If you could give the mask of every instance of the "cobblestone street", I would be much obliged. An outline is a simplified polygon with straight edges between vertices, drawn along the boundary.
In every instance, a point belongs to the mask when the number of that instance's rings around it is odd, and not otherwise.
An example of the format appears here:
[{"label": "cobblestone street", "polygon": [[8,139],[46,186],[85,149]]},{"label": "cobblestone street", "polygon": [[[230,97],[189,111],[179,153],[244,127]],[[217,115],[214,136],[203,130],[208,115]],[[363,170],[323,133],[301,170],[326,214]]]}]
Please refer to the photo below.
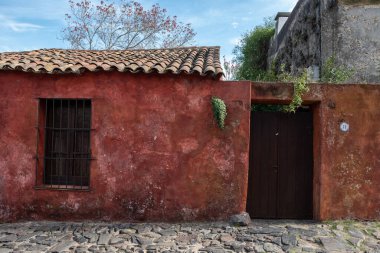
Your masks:
[{"label": "cobblestone street", "polygon": [[247,227],[234,227],[227,223],[220,222],[216,223],[163,224],[159,223],[144,224],[108,223],[69,223],[47,222],[32,222],[8,224],[0,224],[0,253],[17,252],[163,252],[380,252],[380,222],[353,222],[349,221],[320,223],[297,221],[273,221],[255,220]]}]

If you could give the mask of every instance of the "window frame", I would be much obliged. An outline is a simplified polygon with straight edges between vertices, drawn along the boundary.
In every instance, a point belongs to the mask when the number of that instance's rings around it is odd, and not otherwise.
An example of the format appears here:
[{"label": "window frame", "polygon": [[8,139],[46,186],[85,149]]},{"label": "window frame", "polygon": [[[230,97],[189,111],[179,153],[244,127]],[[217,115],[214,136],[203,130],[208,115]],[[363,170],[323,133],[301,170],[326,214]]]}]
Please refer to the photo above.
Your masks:
[{"label": "window frame", "polygon": [[[89,191],[91,184],[91,161],[95,159],[92,157],[91,140],[93,130],[92,126],[93,98],[47,98],[37,98],[38,102],[37,117],[37,123],[36,127],[37,131],[36,148],[35,189],[69,190],[82,191]],[[74,181],[69,184],[67,180],[65,184],[53,184],[52,180],[47,183],[46,177],[47,165],[46,167],[47,143],[47,132],[49,131],[54,136],[53,131],[60,131],[60,142],[59,144],[62,149],[63,141],[65,139],[68,151],[67,155],[74,155],[77,146],[73,145],[73,150],[69,150],[70,140],[73,141],[72,137],[67,132],[67,139],[63,138],[61,133],[64,128],[66,131],[73,131],[74,133],[81,132],[82,140],[81,146],[84,144],[83,138],[87,138],[87,153],[79,153],[86,156],[85,157],[79,158],[63,158],[64,159],[72,159],[77,162],[80,159],[79,168],[81,174],[84,170],[87,175],[81,176],[81,184],[76,184],[73,176],[70,180]],[[48,110],[53,110],[52,114],[54,115],[56,110],[54,104],[60,102],[60,127],[56,129],[53,121],[53,128],[47,131]],[[63,127],[62,122],[63,108],[62,103],[66,101],[68,106],[67,110],[68,118],[70,114],[70,104],[75,103],[76,107],[75,112],[74,127],[70,129],[70,120],[67,118],[67,128]],[[50,167],[50,171],[54,168],[56,171],[58,167],[63,168],[68,179],[69,172],[74,173],[73,169],[76,162],[72,162],[69,167],[62,166],[62,161],[62,157],[55,158],[60,164],[56,167]],[[78,114],[78,106],[82,103],[82,112],[82,127],[76,126]],[[48,102],[53,104],[52,108],[48,108]],[[86,178],[86,184],[82,183],[83,178]],[[87,131],[88,132],[87,137],[83,137]],[[74,142],[75,144],[77,136],[75,134]],[[80,165],[83,163],[83,159],[85,159],[85,165]],[[85,127],[85,122],[88,123],[88,127]],[[54,144],[54,139],[53,139],[50,145]],[[62,177],[65,175],[58,175],[58,177]],[[54,146],[50,152],[53,152]]]}]

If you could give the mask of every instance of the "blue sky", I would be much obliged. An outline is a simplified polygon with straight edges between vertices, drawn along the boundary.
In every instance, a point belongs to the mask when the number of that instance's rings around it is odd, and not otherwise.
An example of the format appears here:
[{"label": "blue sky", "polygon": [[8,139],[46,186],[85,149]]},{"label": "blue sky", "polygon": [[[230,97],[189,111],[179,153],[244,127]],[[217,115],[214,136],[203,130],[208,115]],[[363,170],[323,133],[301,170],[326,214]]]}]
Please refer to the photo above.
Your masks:
[{"label": "blue sky", "polygon": [[[171,15],[177,15],[180,21],[191,23],[197,34],[195,38],[195,45],[200,45],[213,46],[218,45],[222,47],[221,56],[226,55],[229,59],[232,55],[232,51],[242,34],[252,29],[256,25],[261,24],[265,17],[273,16],[280,11],[290,11],[295,5],[297,0],[206,0],[141,0],[144,6],[148,7],[155,3],[159,3],[161,7],[166,8]],[[65,24],[64,19],[64,14],[68,12],[69,7],[68,0],[0,0],[0,51],[21,51],[45,48],[67,48],[69,45],[58,39],[61,31]]]}]

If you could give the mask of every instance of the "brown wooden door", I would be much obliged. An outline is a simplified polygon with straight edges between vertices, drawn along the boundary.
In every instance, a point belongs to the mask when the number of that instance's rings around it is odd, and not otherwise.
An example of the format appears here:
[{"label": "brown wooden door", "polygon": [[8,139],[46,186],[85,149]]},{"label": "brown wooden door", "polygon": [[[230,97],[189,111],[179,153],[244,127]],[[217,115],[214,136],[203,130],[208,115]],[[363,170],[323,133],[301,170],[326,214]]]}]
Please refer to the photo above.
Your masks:
[{"label": "brown wooden door", "polygon": [[312,111],[301,111],[296,113],[266,112],[252,112],[251,123],[250,157],[249,186],[247,202],[247,210],[250,214],[252,218],[275,218],[298,219],[312,219],[312,206],[313,154]]}]

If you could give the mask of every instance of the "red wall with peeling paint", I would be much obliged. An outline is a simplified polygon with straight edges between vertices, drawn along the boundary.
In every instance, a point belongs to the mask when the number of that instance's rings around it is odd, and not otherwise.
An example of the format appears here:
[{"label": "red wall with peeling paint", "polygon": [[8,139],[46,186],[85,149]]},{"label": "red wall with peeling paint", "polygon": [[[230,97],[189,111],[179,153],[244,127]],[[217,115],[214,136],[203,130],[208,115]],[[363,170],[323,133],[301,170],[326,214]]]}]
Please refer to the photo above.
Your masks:
[{"label": "red wall with peeling paint", "polygon": [[[51,75],[16,72],[0,72],[0,221],[52,219],[59,220],[93,219],[106,220],[137,220],[160,221],[221,219],[245,210],[248,167],[250,82],[223,82],[208,78],[186,75],[133,74],[113,72],[85,73],[81,75]],[[91,135],[92,154],[96,159],[91,162],[90,192],[35,190],[35,177],[36,133],[38,98],[92,98],[92,127],[96,129]],[[210,102],[211,96],[218,96],[225,100],[228,106],[227,128],[223,131],[218,128],[213,120]]]},{"label": "red wall with peeling paint", "polygon": [[[85,73],[81,75],[51,75],[16,72],[0,72],[0,221],[51,219],[58,220],[121,220],[136,221],[217,220],[245,210],[247,187],[250,113],[249,108],[250,103],[286,103],[292,98],[292,85],[284,84],[238,82],[224,82],[198,76],[180,75],[133,74],[113,72]],[[314,113],[314,217],[321,220],[347,218],[380,219],[380,85],[334,85],[312,84],[310,92],[304,96],[305,103],[312,105]],[[37,109],[37,97],[58,98],[92,98],[92,127],[96,129],[91,136],[92,155],[96,158],[91,164],[91,190],[87,192],[46,190],[35,190],[35,169]],[[218,96],[224,99],[228,106],[227,128],[223,131],[218,129],[213,119],[210,104],[210,96]],[[350,132],[341,132],[338,125],[343,121],[350,123]]]},{"label": "red wall with peeling paint", "polygon": [[[314,117],[314,217],[321,220],[349,218],[380,220],[380,85],[349,85],[311,84],[309,93],[304,96],[304,103],[312,105]],[[288,103],[292,96],[292,85],[286,84],[252,83],[252,100],[256,103]],[[349,132],[342,132],[339,125],[343,121],[349,123],[350,127]]]}]

